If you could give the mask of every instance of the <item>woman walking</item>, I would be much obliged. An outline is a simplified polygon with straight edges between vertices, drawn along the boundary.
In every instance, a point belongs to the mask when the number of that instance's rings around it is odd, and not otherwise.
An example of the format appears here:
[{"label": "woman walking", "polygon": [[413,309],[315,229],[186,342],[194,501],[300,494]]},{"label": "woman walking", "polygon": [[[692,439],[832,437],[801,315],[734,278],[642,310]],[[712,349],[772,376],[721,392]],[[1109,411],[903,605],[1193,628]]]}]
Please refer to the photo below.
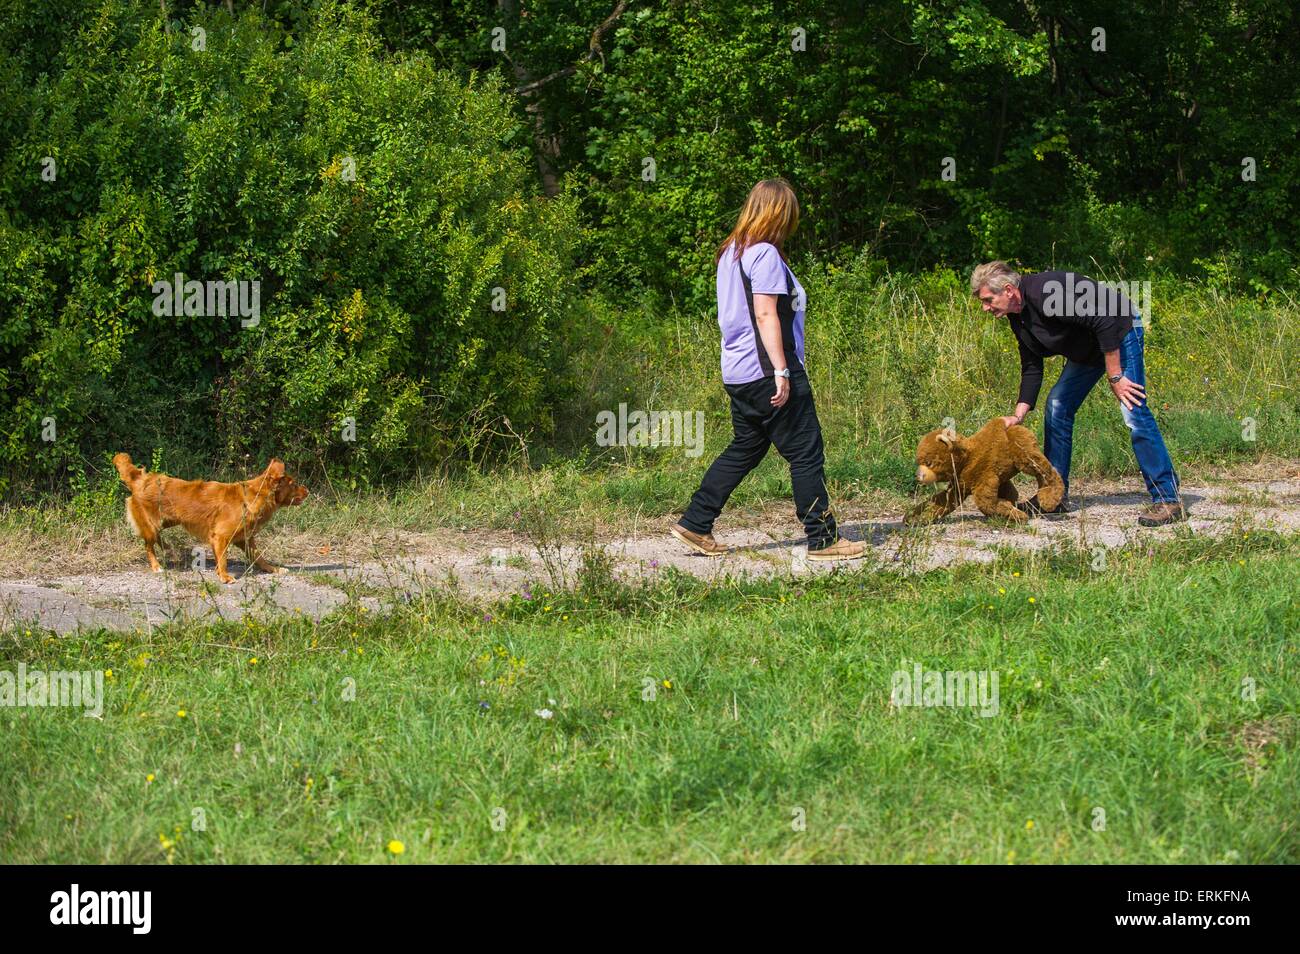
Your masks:
[{"label": "woman walking", "polygon": [[792,188],[782,179],[767,179],[754,186],[744,204],[736,226],[717,252],[718,319],[722,336],[722,379],[730,398],[734,436],[732,442],[710,466],[679,523],[670,532],[699,553],[718,557],[730,549],[712,538],[713,523],[739,482],[761,462],[772,444],[790,465],[797,517],[805,524],[809,560],[843,560],[863,557],[864,545],[839,538],[825,483],[823,441],[804,361],[805,292],[786,263],[783,247],[798,225],[799,207]]}]

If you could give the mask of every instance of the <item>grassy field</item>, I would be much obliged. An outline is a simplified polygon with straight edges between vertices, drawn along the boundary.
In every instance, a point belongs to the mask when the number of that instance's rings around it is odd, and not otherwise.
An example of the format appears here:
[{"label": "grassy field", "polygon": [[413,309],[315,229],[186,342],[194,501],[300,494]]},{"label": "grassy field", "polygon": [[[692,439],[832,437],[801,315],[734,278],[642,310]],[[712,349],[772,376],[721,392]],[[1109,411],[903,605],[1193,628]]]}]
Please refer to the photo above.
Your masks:
[{"label": "grassy field", "polygon": [[[290,618],[245,625],[57,638],[23,630],[0,633],[0,669],[110,670],[102,721],[66,709],[0,708],[0,861],[656,861],[1297,862],[1300,789],[1295,538],[1243,532],[1114,550],[1100,572],[1087,551],[1006,555],[995,564],[926,573],[874,573],[715,586],[669,571],[645,588],[619,583],[594,559],[572,593],[536,586],[492,605],[427,593],[389,619],[371,619],[354,604],[320,623]],[[605,313],[593,303],[588,340],[574,355],[572,392],[549,442],[520,443],[505,461],[381,485],[312,473],[313,504],[276,517],[275,540],[340,541],[409,530],[507,528],[535,540],[581,543],[600,531],[631,532],[681,509],[730,432],[711,315]],[[981,314],[952,273],[892,277],[868,263],[800,268],[810,299],[808,354],[835,499],[900,512],[910,498],[916,436],[950,418],[964,432],[1011,408],[1019,370],[1009,333]],[[1263,302],[1210,288],[1156,282],[1147,336],[1148,389],[1183,481],[1222,479],[1225,467],[1263,478],[1293,470],[1299,452],[1300,307],[1282,295]],[[141,553],[122,526],[122,488],[106,460],[75,476],[64,499],[14,503],[0,511],[0,561],[9,577],[49,567],[78,572],[138,568]],[[596,414],[619,407],[705,413],[704,450],[596,446]],[[986,717],[967,707],[890,707],[893,673],[924,669],[998,674],[998,714]],[[1114,400],[1101,388],[1080,410],[1074,475],[1140,481]],[[789,497],[789,471],[774,453],[733,497],[731,519]],[[127,450],[181,476],[223,476],[161,445]]]},{"label": "grassy field", "polygon": [[[1187,536],[1157,547],[1120,550],[1097,572],[1090,553],[1063,551],[920,575],[889,573],[712,586],[671,573],[649,587],[620,585],[594,560],[571,593],[531,589],[491,606],[422,597],[388,620],[350,609],[316,626],[300,621],[59,639],[21,631],[0,635],[0,669],[111,670],[100,721],[66,708],[0,708],[0,861],[15,862],[819,861],[1271,863],[1300,861],[1296,580],[1300,543],[1256,531],[1213,541]],[[890,707],[894,672],[924,669],[998,674],[997,714],[960,707]]]}]

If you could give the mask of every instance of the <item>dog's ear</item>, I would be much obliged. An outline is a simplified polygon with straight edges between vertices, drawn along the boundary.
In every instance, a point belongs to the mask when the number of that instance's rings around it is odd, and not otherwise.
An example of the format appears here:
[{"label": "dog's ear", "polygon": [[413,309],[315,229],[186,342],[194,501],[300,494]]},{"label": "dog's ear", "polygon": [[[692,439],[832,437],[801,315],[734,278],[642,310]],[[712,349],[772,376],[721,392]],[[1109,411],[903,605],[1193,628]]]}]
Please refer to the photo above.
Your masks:
[{"label": "dog's ear", "polygon": [[274,478],[283,478],[285,475],[285,464],[280,460],[273,457],[268,466],[266,472],[267,475]]}]

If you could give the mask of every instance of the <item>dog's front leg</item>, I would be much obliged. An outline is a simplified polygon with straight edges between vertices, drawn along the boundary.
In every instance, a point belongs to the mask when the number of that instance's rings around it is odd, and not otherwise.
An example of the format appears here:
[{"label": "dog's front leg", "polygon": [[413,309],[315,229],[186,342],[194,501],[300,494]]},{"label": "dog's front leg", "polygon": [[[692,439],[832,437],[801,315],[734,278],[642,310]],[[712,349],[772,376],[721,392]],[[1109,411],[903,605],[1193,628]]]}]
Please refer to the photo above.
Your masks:
[{"label": "dog's front leg", "polygon": [[209,542],[213,549],[216,561],[218,578],[225,584],[230,584],[236,582],[227,571],[227,551],[231,541],[226,537],[214,536]]},{"label": "dog's front leg", "polygon": [[254,540],[246,540],[239,543],[253,565],[264,572],[271,573],[283,573],[287,571],[282,567],[271,564],[261,555],[255,551]]}]

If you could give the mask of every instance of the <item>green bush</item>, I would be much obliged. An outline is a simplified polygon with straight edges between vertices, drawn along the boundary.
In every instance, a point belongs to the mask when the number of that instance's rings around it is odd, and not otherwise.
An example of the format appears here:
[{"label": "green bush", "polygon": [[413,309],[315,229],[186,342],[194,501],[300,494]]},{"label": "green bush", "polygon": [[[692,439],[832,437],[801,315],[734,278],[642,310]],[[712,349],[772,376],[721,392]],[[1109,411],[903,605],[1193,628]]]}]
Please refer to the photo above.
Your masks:
[{"label": "green bush", "polygon": [[[560,331],[570,315],[577,225],[572,202],[540,199],[529,155],[509,146],[518,126],[498,78],[454,78],[422,55],[385,55],[368,18],[347,6],[328,2],[293,36],[251,10],[233,18],[218,9],[164,25],[156,12],[117,0],[72,4],[37,42],[24,34],[45,4],[16,2],[0,33],[5,99],[0,120],[0,301],[0,489],[12,495],[35,486],[61,486],[80,463],[123,449],[146,461],[157,447],[178,470],[246,469],[273,454],[366,477],[411,471],[485,451],[505,416],[519,433],[551,433],[550,407],[563,382]],[[188,280],[260,282],[260,318],[155,314],[155,284],[179,273]],[[57,440],[42,440],[42,422],[50,417]],[[55,161],[53,182],[42,177],[47,155]]]}]

